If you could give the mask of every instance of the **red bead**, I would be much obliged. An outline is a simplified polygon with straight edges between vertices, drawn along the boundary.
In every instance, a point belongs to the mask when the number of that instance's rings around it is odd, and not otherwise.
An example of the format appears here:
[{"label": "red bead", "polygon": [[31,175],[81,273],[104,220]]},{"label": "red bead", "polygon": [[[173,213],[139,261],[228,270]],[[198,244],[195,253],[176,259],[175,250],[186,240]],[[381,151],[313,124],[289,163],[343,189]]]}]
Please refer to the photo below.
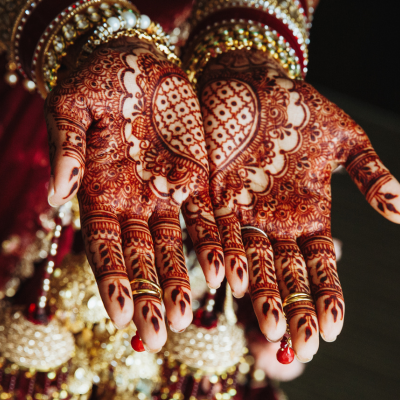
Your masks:
[{"label": "red bead", "polygon": [[145,349],[142,341],[138,334],[134,335],[131,340],[131,345],[133,349],[137,352],[141,352],[145,351]]},{"label": "red bead", "polygon": [[277,359],[280,363],[285,364],[290,364],[294,359],[294,352],[292,348],[291,347],[287,347],[285,348],[280,348],[277,353]]},{"label": "red bead", "polygon": [[204,328],[209,329],[211,329],[217,327],[218,323],[218,318],[215,312],[209,312],[203,309],[199,309],[194,313],[193,323],[195,326]]}]

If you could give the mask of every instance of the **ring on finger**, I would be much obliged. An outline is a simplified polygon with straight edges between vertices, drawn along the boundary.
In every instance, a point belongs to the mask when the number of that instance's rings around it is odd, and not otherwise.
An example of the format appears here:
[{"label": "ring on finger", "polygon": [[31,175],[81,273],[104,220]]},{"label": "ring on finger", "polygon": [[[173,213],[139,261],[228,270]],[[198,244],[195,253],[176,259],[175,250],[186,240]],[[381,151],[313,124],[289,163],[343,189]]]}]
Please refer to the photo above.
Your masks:
[{"label": "ring on finger", "polygon": [[283,308],[284,308],[296,302],[303,301],[308,301],[314,303],[314,299],[313,298],[310,294],[299,292],[294,292],[296,293],[292,293],[285,297],[282,304]]},{"label": "ring on finger", "polygon": [[268,238],[268,235],[261,229],[253,226],[247,225],[248,226],[243,226],[241,227],[241,231],[246,230],[255,230],[259,232],[264,236],[267,238]]},{"label": "ring on finger", "polygon": [[[153,282],[149,280],[141,278],[138,278],[131,280],[130,283],[132,291],[132,295],[133,297],[138,296],[143,294],[147,294],[152,295],[159,298],[161,301],[163,296],[163,292],[160,286]],[[149,287],[145,287],[146,286],[150,286],[150,289]]]}]

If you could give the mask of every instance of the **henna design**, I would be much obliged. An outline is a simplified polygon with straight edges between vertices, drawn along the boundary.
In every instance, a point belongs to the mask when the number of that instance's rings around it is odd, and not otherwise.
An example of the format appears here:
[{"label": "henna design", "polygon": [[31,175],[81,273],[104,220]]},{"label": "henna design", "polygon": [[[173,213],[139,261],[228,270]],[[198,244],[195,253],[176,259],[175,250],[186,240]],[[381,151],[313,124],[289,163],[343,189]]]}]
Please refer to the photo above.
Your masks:
[{"label": "henna design", "polygon": [[[274,246],[275,265],[280,290],[283,297],[294,292],[312,293],[317,301],[323,302],[323,308],[335,323],[344,317],[344,301],[336,269],[334,252],[330,232],[331,191],[330,186],[331,172],[339,164],[344,165],[369,202],[386,215],[400,213],[397,204],[397,194],[383,186],[393,178],[382,164],[372,147],[364,131],[341,110],[322,96],[306,82],[289,80],[276,62],[260,52],[241,50],[224,54],[211,61],[204,73],[200,84],[201,102],[210,168],[211,199],[218,222],[225,253],[240,254],[239,228],[245,225],[255,226],[265,231]],[[300,319],[302,327],[306,325],[306,342],[315,329],[313,324],[315,313],[313,305],[303,307],[296,303],[289,315],[289,319],[295,315]],[[252,255],[247,252],[250,267],[251,285],[261,271],[251,262]],[[267,314],[272,303],[265,306]],[[267,279],[262,282],[269,289]],[[301,252],[295,242],[301,243]]]},{"label": "henna design", "polygon": [[290,293],[300,292],[301,293],[310,293],[310,286],[303,259],[299,249],[297,245],[290,241],[280,241],[278,245],[274,245],[274,253],[275,263],[280,265],[278,276],[279,283],[285,290],[286,295]]},{"label": "henna design", "polygon": [[313,304],[309,302],[305,301],[303,302],[299,302],[292,304],[285,308],[286,315],[288,320],[292,320],[296,316],[300,315],[296,325],[297,332],[304,329],[304,341],[307,342],[311,338],[314,333],[318,334],[317,318]]},{"label": "henna design", "polygon": [[125,302],[125,298],[124,294],[130,299],[131,299],[131,295],[128,288],[127,289],[124,285],[123,286],[119,280],[114,280],[113,283],[109,284],[108,289],[108,295],[111,302],[111,300],[113,295],[117,287],[118,291],[118,295],[117,298],[116,298],[122,310],[124,307]]},{"label": "henna design", "polygon": [[264,63],[250,51],[243,50],[225,54],[215,60],[204,74],[202,80],[201,100],[207,146],[210,162],[212,202],[216,213],[223,208],[231,208],[242,225],[258,224],[273,238],[295,238],[330,231],[330,204],[331,200],[330,179],[331,171],[339,163],[344,164],[355,181],[370,202],[374,199],[381,203],[380,209],[385,206],[387,210],[396,213],[394,205],[390,203],[394,195],[389,192],[387,197],[377,194],[390,177],[386,168],[382,165],[363,130],[341,110],[322,96],[306,82],[289,80],[272,60],[264,58]]},{"label": "henna design", "polygon": [[229,214],[217,217],[216,219],[219,229],[221,240],[223,244],[225,256],[228,262],[228,267],[233,275],[237,276],[242,282],[244,278],[244,275],[248,273],[248,269],[245,255],[242,249],[242,245],[240,225],[239,224],[236,217],[233,213],[229,213]]},{"label": "henna design", "polygon": [[243,235],[243,240],[249,262],[250,280],[249,290],[253,303],[259,298],[263,298],[262,313],[266,319],[271,313],[277,326],[280,318],[284,316],[278,286],[276,282],[275,268],[273,262],[273,254],[270,243],[265,237],[253,232],[245,232]]},{"label": "henna design", "polygon": [[323,298],[325,312],[330,311],[333,317],[335,323],[338,319],[343,320],[344,316],[344,302],[343,295],[336,269],[334,245],[332,239],[328,237],[311,237],[301,242],[300,246],[307,264],[307,270],[312,282],[311,286],[313,295],[316,302],[319,298]]},{"label": "henna design", "polygon": [[198,193],[197,195],[189,199],[182,207],[182,213],[185,219],[186,226],[191,238],[197,254],[203,253],[207,255],[205,258],[208,263],[208,268],[210,271],[214,271],[216,276],[218,275],[221,265],[223,265],[224,261],[223,253],[220,242],[220,238],[217,226],[210,221],[210,217],[213,216],[213,212],[210,198],[208,193]]},{"label": "henna design", "polygon": [[[209,174],[200,107],[196,96],[184,72],[166,59],[150,44],[134,38],[123,38],[98,48],[89,59],[52,91],[47,100],[46,107],[50,128],[57,132],[56,155],[68,168],[64,200],[78,191],[83,232],[88,258],[98,282],[109,280],[108,295],[115,297],[118,292],[117,303],[126,304],[127,294],[116,282],[116,278],[127,279],[143,278],[158,284],[159,278],[164,290],[174,292],[169,300],[181,310],[191,309],[190,288],[183,255],[180,249],[181,238],[180,227],[174,222],[183,203],[191,225],[196,247],[216,254],[211,263],[216,267],[221,260],[222,251],[209,197]],[[155,297],[135,296],[135,303],[147,302],[142,309],[142,317],[153,324],[154,330],[158,332],[162,316]],[[146,283],[140,283],[138,288],[146,288]]]},{"label": "henna design", "polygon": [[160,279],[164,292],[164,298],[169,295],[172,301],[175,305],[179,305],[181,315],[185,315],[186,307],[191,310],[190,289],[189,277],[185,263],[185,258],[183,253],[182,236],[178,214],[161,214],[157,212],[152,215],[149,224],[152,233],[156,255],[156,263]]},{"label": "henna design", "polygon": [[161,325],[163,321],[163,317],[160,308],[159,309],[160,304],[157,304],[151,296],[140,296],[140,303],[142,306],[141,312],[143,317],[145,321],[151,323],[155,332],[158,333],[160,330]]}]

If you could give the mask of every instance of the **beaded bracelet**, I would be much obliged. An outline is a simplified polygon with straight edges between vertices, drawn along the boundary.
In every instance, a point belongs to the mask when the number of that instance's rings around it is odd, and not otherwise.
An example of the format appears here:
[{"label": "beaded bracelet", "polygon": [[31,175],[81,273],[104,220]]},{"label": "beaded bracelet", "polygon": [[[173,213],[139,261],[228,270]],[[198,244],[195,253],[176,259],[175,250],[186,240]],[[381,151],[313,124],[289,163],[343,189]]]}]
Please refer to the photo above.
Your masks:
[{"label": "beaded bracelet", "polygon": [[0,10],[4,11],[9,20],[0,30],[1,35],[0,42],[0,48],[8,52],[8,71],[6,78],[10,84],[15,84],[18,79],[17,70],[25,79],[27,89],[32,90],[36,87],[44,98],[56,84],[58,71],[69,48],[74,45],[81,47],[77,65],[90,55],[96,47],[111,40],[125,36],[134,37],[152,42],[172,62],[180,64],[179,58],[174,54],[175,46],[171,45],[169,38],[164,32],[160,25],[152,22],[148,16],[140,14],[134,5],[128,0],[77,0],[72,4],[67,0],[17,0],[9,6],[3,4],[5,0],[0,0]]},{"label": "beaded bracelet", "polygon": [[83,47],[77,61],[77,65],[90,55],[96,47],[113,39],[125,36],[132,37],[134,36],[151,42],[165,54],[170,61],[180,64],[180,60],[173,52],[174,46],[170,46],[168,37],[164,32],[160,25],[153,23],[147,15],[141,15],[128,1],[120,1],[118,3],[93,0],[70,10],[62,12],[55,19],[56,28],[50,33],[45,31],[35,51],[33,63],[34,69],[32,75],[40,91],[50,92],[57,82],[57,73],[67,49],[76,42],[76,40],[84,34],[93,32]]},{"label": "beaded bracelet", "polygon": [[255,49],[267,52],[281,64],[290,78],[303,78],[307,72],[308,59],[309,29],[311,25],[309,16],[306,9],[306,2],[301,0],[196,0],[191,17],[191,26],[192,30],[187,44],[183,63],[190,80],[196,87],[199,76],[211,58],[232,50],[245,49]]},{"label": "beaded bracelet", "polygon": [[235,50],[246,49],[255,49],[267,52],[282,65],[291,79],[302,78],[302,72],[298,57],[293,49],[283,36],[272,30],[267,26],[260,23],[248,22],[237,20],[232,20],[228,23],[224,21],[207,29],[193,39],[187,52],[190,55],[183,62],[185,71],[193,85],[197,88],[198,80],[207,64],[212,57],[216,57],[220,54]]}]

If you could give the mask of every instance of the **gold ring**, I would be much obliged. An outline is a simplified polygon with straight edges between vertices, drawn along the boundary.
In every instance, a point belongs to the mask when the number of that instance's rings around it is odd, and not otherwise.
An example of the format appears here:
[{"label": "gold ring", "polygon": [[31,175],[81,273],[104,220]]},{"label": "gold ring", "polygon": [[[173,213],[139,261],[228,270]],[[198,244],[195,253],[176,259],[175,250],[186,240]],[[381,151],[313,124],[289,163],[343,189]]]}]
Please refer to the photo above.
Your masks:
[{"label": "gold ring", "polygon": [[[161,301],[163,297],[163,292],[160,286],[153,282],[149,280],[141,278],[137,278],[130,281],[130,283],[131,287],[133,296],[137,295],[146,294],[157,296]],[[140,283],[148,285],[154,288],[155,289],[145,288],[133,288],[132,285],[139,284],[141,284]]]},{"label": "gold ring", "polygon": [[268,238],[268,235],[261,229],[253,226],[247,225],[248,226],[243,226],[241,227],[241,231],[246,230],[251,230],[251,229],[255,230],[259,232],[264,236],[267,238]]},{"label": "gold ring", "polygon": [[313,303],[314,302],[313,298],[310,294],[298,292],[294,292],[296,293],[292,293],[285,297],[285,298],[282,305],[283,307],[284,308],[296,302],[303,301],[308,301]]}]

